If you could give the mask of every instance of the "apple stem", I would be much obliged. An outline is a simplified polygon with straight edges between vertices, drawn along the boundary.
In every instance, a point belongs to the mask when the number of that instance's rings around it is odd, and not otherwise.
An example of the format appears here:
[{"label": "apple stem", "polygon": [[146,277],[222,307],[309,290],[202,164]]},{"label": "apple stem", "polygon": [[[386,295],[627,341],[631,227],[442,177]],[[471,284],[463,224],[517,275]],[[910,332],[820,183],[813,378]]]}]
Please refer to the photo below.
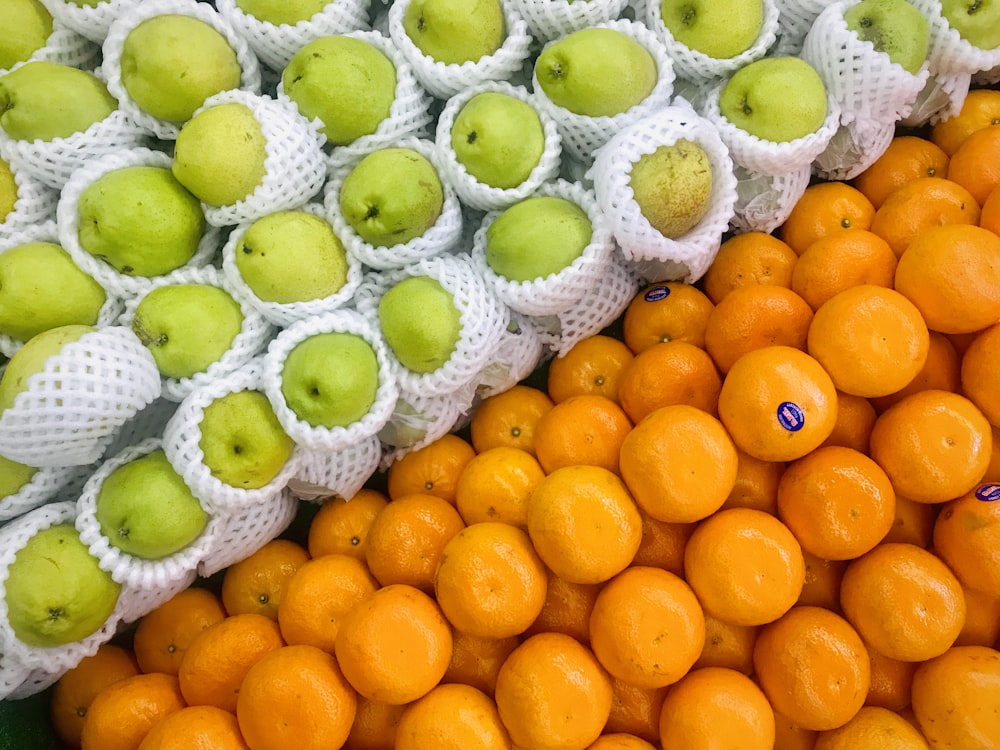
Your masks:
[{"label": "apple stem", "polygon": [[372,219],[378,217],[379,213],[378,207],[372,204],[368,209],[365,215],[365,219]]},{"label": "apple stem", "polygon": [[48,612],[48,619],[54,621],[62,619],[65,615],[65,610],[60,607],[51,607]]},{"label": "apple stem", "polygon": [[968,14],[973,15],[977,13],[982,7],[982,0],[974,0],[968,7]]},{"label": "apple stem", "polygon": [[741,101],[741,109],[744,114],[749,116],[753,113],[753,109],[749,105],[748,99],[745,96]]},{"label": "apple stem", "polygon": [[681,10],[681,15],[680,19],[682,24],[687,27],[689,27],[696,21],[697,15],[697,10],[691,4],[684,6]]}]

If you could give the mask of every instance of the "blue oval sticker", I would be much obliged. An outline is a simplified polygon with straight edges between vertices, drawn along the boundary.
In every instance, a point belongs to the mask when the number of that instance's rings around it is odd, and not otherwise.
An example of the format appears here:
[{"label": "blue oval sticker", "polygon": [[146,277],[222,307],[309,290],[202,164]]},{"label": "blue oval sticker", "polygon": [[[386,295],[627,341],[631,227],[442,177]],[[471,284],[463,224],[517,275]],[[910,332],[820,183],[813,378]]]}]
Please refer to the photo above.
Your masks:
[{"label": "blue oval sticker", "polygon": [[663,300],[670,295],[671,291],[668,286],[658,285],[653,287],[646,291],[643,298],[648,302],[655,302]]},{"label": "blue oval sticker", "polygon": [[988,483],[982,485],[975,490],[975,497],[979,500],[987,502],[1000,501],[1000,484],[994,483]]},{"label": "blue oval sticker", "polygon": [[793,432],[799,431],[804,425],[804,413],[798,405],[792,402],[786,401],[778,405],[777,412],[777,417],[779,422],[784,429]]}]

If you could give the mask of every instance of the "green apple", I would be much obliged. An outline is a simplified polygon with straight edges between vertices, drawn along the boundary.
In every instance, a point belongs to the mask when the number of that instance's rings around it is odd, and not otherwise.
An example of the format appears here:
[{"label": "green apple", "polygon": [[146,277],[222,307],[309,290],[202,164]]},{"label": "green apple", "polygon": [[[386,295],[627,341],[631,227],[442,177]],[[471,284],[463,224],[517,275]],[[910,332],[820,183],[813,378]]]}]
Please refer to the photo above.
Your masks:
[{"label": "green apple", "polygon": [[807,62],[799,58],[788,56],[762,58],[747,64],[732,74],[720,91],[719,112],[733,125],[761,139],[774,142],[788,142],[815,132],[824,124],[828,113],[828,96],[824,82],[815,69]]},{"label": "green apple", "polygon": [[641,212],[654,228],[666,237],[675,238],[689,231],[704,217],[711,204],[711,194],[713,183],[710,157],[698,143],[685,139],[678,139],[674,144],[661,146],[649,153],[643,154],[631,167],[629,183]]},{"label": "green apple", "polygon": [[399,362],[408,369],[420,373],[432,372],[440,368],[453,355],[461,334],[461,313],[455,303],[453,295],[444,288],[438,280],[428,276],[412,276],[400,281],[387,290],[379,301],[378,316],[382,333]]},{"label": "green apple", "polygon": [[67,325],[47,330],[29,339],[16,351],[7,364],[0,379],[0,412],[12,406],[17,395],[27,389],[30,377],[36,373],[44,371],[47,360],[60,352],[64,345],[77,341],[86,334],[97,331],[97,327],[85,325]]},{"label": "green apple", "polygon": [[185,283],[160,286],[146,293],[136,306],[131,328],[144,345],[149,348],[161,374],[171,378],[187,378],[204,371],[228,351],[242,328],[244,317],[240,304],[224,289],[207,284]]},{"label": "green apple", "polygon": [[458,160],[477,181],[501,189],[508,189],[522,184],[538,164],[545,150],[545,138],[544,127],[538,113],[532,105],[512,95],[499,92],[482,92],[471,97],[461,108],[456,116],[451,132],[451,146]]},{"label": "green apple", "polygon": [[19,189],[12,169],[7,161],[0,157],[0,225],[4,222],[9,214],[13,212],[19,197]]},{"label": "green apple", "polygon": [[245,13],[261,21],[268,22],[275,25],[294,25],[300,21],[311,19],[315,15],[331,4],[332,0],[236,0],[235,4]]},{"label": "green apple", "polygon": [[39,60],[26,63],[0,77],[0,125],[9,137],[16,140],[32,141],[36,140],[49,141],[87,130],[91,125],[106,118],[118,108],[118,102],[109,92],[104,82],[92,73],[63,64]]},{"label": "green apple", "polygon": [[374,350],[369,342],[357,334],[342,332],[327,332],[313,335],[296,344],[286,356],[281,373],[281,391],[285,401],[298,418],[315,427],[344,427],[361,419],[370,409],[374,402],[379,383],[379,364]]},{"label": "green apple", "polygon": [[187,121],[208,97],[222,91],[240,87],[242,70],[235,51],[224,35],[203,20],[184,14],[167,13],[146,19],[129,31],[122,45],[120,63],[122,84],[130,97],[141,110],[157,118],[179,124]]},{"label": "green apple", "polygon": [[38,469],[12,460],[0,455],[0,508],[4,498],[12,497],[31,481]]},{"label": "green apple", "polygon": [[198,444],[204,455],[204,462],[213,476],[224,484],[244,489],[255,489],[265,486],[279,474],[291,456],[295,446],[294,442],[281,426],[267,397],[259,390],[243,390],[228,393],[214,400],[205,407],[200,425],[201,436]]},{"label": "green apple", "polygon": [[121,589],[108,572],[101,569],[96,558],[91,554],[72,523],[60,523],[36,532],[16,554],[8,570],[8,577],[5,583],[5,598],[10,626],[18,640],[32,647],[50,648],[82,640],[101,628],[114,611]]},{"label": "green apple", "polygon": [[205,216],[198,199],[181,184],[166,166],[133,165],[111,170],[98,177],[81,191],[77,208],[79,216],[79,241],[84,250],[109,264],[119,272],[126,275],[150,277],[164,274],[184,265],[196,254],[206,227]]},{"label": "green apple", "polygon": [[444,190],[436,168],[427,157],[412,148],[402,147],[385,147],[367,154],[349,171],[340,188],[339,205],[344,218],[364,241],[372,245],[389,247],[407,242],[422,235],[435,224],[444,207]]},{"label": "green apple", "polygon": [[876,50],[886,53],[892,61],[912,73],[917,73],[926,59],[930,41],[930,28],[926,17],[906,0],[862,0],[844,11],[844,17],[849,29],[855,32],[861,40],[871,42]]},{"label": "green apple", "polygon": [[0,70],[10,69],[16,63],[28,60],[34,53],[45,45],[54,28],[51,14],[39,0],[4,0],[0,5],[0,26],[4,31],[0,38]]},{"label": "green apple", "polygon": [[532,281],[561,271],[578,259],[592,240],[593,226],[590,218],[584,209],[575,202],[565,198],[553,196],[532,196],[516,203],[499,214],[486,230],[486,260],[491,269],[499,275],[513,281]]},{"label": "green apple", "polygon": [[396,95],[397,77],[395,65],[383,52],[365,40],[344,35],[331,35],[318,38],[302,46],[291,59],[282,74],[282,87],[285,94],[294,102],[301,113],[311,120],[319,119],[323,125],[321,131],[330,143],[336,146],[349,144],[361,136],[373,133],[389,115]]},{"label": "green apple", "polygon": [[688,48],[715,59],[727,59],[739,55],[752,46],[759,36],[764,22],[764,0],[661,0],[660,5],[660,14],[664,25],[676,41]]},{"label": "green apple", "polygon": [[501,0],[411,0],[403,17],[403,30],[421,52],[439,62],[450,64],[461,64],[465,62],[476,62],[485,56],[494,54],[502,45],[506,36],[505,16]]},{"label": "green apple", "polygon": [[648,97],[658,81],[658,69],[655,59],[645,47],[627,34],[612,28],[592,27],[579,30],[548,43],[535,60],[534,73],[543,92],[553,103],[579,115],[594,117],[614,116],[625,112]]},{"label": "green apple", "polygon": [[44,330],[70,324],[95,325],[107,297],[106,291],[98,282],[80,268],[60,245],[48,242],[28,242],[0,253],[0,333],[21,341],[26,341]]},{"label": "green apple", "polygon": [[248,197],[261,184],[266,173],[266,140],[260,124],[249,107],[241,102],[228,102],[205,108],[196,114],[181,127],[175,143],[172,170],[179,182],[204,203],[217,206],[232,205]]},{"label": "green apple", "polygon": [[993,50],[1000,47],[1000,0],[941,0],[941,13],[951,28],[957,31],[961,37],[974,46],[986,50]]},{"label": "green apple", "polygon": [[114,547],[129,555],[148,560],[163,559],[190,545],[204,530],[210,518],[182,478],[171,465],[162,449],[156,449],[116,467],[106,475],[97,492],[95,517],[102,533]]},{"label": "green apple", "polygon": [[251,223],[236,244],[234,255],[236,267],[242,279],[256,296],[263,301],[285,304],[327,298],[342,289],[348,278],[348,263],[345,248],[327,220],[304,210],[286,210],[267,215]]}]

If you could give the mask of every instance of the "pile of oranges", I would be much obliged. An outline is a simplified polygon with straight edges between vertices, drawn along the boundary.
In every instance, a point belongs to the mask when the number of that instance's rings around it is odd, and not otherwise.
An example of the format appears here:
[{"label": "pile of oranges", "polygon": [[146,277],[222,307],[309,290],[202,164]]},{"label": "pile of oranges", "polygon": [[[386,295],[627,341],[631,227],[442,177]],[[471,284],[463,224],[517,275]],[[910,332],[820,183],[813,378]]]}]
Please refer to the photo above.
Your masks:
[{"label": "pile of oranges", "polygon": [[140,620],[129,643],[108,644],[61,679],[52,692],[53,723],[67,744],[92,749],[411,750],[629,750],[733,748],[744,750],[901,750],[1000,747],[1000,197],[1000,91],[971,91],[960,115],[921,135],[900,134],[876,163],[851,183],[816,182],[773,236],[753,231],[728,238],[700,284],[652,283],[633,299],[616,332],[592,336],[549,364],[536,385],[527,381],[482,402],[467,426],[401,458],[376,485],[318,506],[304,539],[279,538],[225,571],[219,588],[191,587]]}]

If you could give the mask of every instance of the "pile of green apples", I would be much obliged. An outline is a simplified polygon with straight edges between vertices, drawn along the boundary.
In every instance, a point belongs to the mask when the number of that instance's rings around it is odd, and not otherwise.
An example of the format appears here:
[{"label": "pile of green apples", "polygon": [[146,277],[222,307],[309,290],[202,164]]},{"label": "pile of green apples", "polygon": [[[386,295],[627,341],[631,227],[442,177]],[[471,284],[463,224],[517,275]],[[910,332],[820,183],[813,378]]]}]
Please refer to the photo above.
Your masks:
[{"label": "pile of green apples", "polygon": [[[31,655],[77,646],[80,657],[114,634],[108,622],[136,592],[122,565],[162,566],[201,544],[189,571],[205,575],[279,534],[288,519],[273,506],[306,483],[312,496],[350,495],[392,457],[460,425],[486,392],[487,373],[507,367],[499,389],[512,386],[543,361],[569,347],[560,314],[530,315],[478,279],[479,303],[424,262],[445,254],[466,263],[477,240],[491,276],[522,289],[543,289],[576,270],[607,231],[585,203],[545,188],[560,181],[592,194],[589,167],[603,146],[666,81],[696,102],[717,85],[719,112],[730,124],[760,141],[786,144],[818,131],[830,115],[829,82],[781,41],[784,1],[762,0],[219,0],[218,5],[185,0],[4,0],[0,5],[0,442],[0,588],[7,620],[0,625],[0,670],[36,675],[30,685],[4,675],[11,696],[44,688]],[[632,196],[652,230],[682,244],[713,206],[712,158],[695,139],[677,139],[637,156],[628,177]],[[935,27],[907,0],[843,2],[846,27],[911,75],[926,70]],[[133,338],[142,351],[96,387],[126,389],[136,373],[152,371],[162,384],[153,398],[125,398],[101,415],[88,414],[68,362],[101,357],[105,329]],[[1000,61],[1000,1],[941,0],[947,31]],[[112,427],[94,433],[90,459],[72,463],[50,442],[39,448],[10,426],[31,423],[28,404],[40,403],[77,436],[99,417]],[[646,25],[669,48],[741,65],[709,80],[685,80],[620,23]],[[595,334],[619,316],[642,278],[611,241],[606,259],[634,285],[609,306],[597,283],[565,304],[564,311],[602,307],[579,335]],[[478,364],[445,391],[407,392],[394,373],[431,378],[449,370],[460,355]],[[89,152],[101,124],[124,112],[127,128],[64,179],[51,166]],[[532,37],[516,73],[490,79],[491,64],[515,33]],[[583,118],[604,134],[587,154],[565,148],[566,122]],[[74,35],[107,63],[102,68],[68,65],[58,46]],[[457,108],[432,92],[435,69],[470,80]],[[94,38],[94,26],[72,26],[90,11],[113,17],[106,39]],[[284,68],[268,67],[253,50],[284,49],[299,39]],[[87,500],[70,520],[44,520],[47,505]],[[553,36],[525,21],[543,15],[566,18],[567,32]],[[539,344],[518,362],[504,347],[529,332]],[[336,28],[346,6],[364,11],[356,28]],[[445,419],[421,404],[447,398],[456,417]],[[211,545],[231,543],[245,526],[244,546],[221,555]],[[455,114],[449,130],[437,126],[445,110]],[[476,317],[499,310],[500,326]],[[359,305],[358,289],[379,294]],[[260,532],[257,514],[275,520]],[[599,19],[580,29],[576,16]],[[452,182],[456,172],[476,190]]]}]

